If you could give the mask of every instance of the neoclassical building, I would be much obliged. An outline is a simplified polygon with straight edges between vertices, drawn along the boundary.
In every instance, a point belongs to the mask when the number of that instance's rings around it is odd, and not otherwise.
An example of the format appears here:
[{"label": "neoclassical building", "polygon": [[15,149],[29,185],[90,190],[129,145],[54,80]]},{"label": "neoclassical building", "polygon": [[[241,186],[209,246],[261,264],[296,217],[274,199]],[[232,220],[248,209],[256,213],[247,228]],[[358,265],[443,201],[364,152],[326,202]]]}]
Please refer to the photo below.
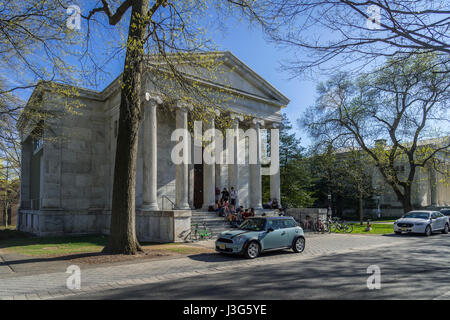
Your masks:
[{"label": "neoclassical building", "polygon": [[[449,146],[450,136],[424,140],[419,140],[417,143],[419,150],[430,150],[423,153],[431,153],[431,150],[439,150],[434,156],[440,165],[434,166],[432,161],[428,161],[424,167],[417,167],[412,183],[411,192],[411,203],[416,210],[439,210],[442,208],[450,207],[450,181],[447,179],[450,172],[450,149],[445,146]],[[367,168],[374,191],[373,202],[376,203],[377,208],[364,208],[365,214],[370,214],[375,216],[379,213],[383,216],[387,216],[398,217],[404,215],[402,204],[398,199],[392,188],[386,181],[378,169],[371,161]],[[394,166],[400,180],[406,181],[410,170],[408,160],[406,156],[398,156],[394,162]],[[386,139],[375,140],[373,145],[389,150]],[[357,208],[343,208],[344,214],[357,214]],[[348,157],[348,151],[343,150],[338,152],[338,156],[344,158]]]},{"label": "neoclassical building", "polygon": [[[215,187],[230,189],[232,185],[238,192],[238,202],[245,207],[261,208],[261,155],[266,140],[261,138],[261,130],[275,128],[281,121],[281,109],[289,103],[288,99],[230,52],[212,52],[221,62],[221,69],[216,77],[200,79],[203,86],[223,91],[231,98],[225,100],[216,117],[227,116],[233,119],[231,130],[255,129],[257,145],[256,149],[249,148],[248,136],[236,135],[234,139],[241,139],[240,148],[235,150],[234,157],[245,155],[247,161],[219,164],[195,163],[193,151],[200,147],[191,139],[172,140],[171,136],[176,129],[189,129],[191,108],[187,105],[161,100],[151,83],[144,79],[143,106],[145,115],[140,128],[136,180],[136,227],[139,240],[164,241],[182,241],[190,230],[190,218],[193,210],[204,210],[215,203]],[[77,99],[81,106],[74,112],[67,112],[67,98],[61,96],[54,86],[38,85],[32,94],[19,122],[22,145],[21,178],[21,195],[18,226],[20,230],[31,232],[40,236],[64,234],[108,233],[111,210],[112,187],[120,102],[120,76],[100,92],[77,88]],[[174,164],[172,157],[173,148],[180,143],[187,144],[189,163]],[[270,176],[271,198],[280,198],[279,170]],[[34,122],[30,116],[34,109],[49,116]],[[248,164],[249,149],[257,154],[257,163]],[[214,128],[214,117],[203,125],[203,130]],[[270,160],[278,162],[278,155],[272,154]],[[272,134],[271,140],[278,139],[278,134]]]},{"label": "neoclassical building", "polygon": [[[412,204],[415,209],[423,209],[438,210],[442,208],[450,207],[450,181],[448,181],[448,175],[450,172],[450,149],[444,147],[449,145],[450,137],[443,137],[434,139],[420,140],[417,144],[420,149],[424,149],[437,150],[443,148],[435,154],[434,158],[438,160],[439,164],[436,168],[430,160],[424,167],[418,167],[412,184],[411,197]],[[376,200],[378,201],[381,209],[381,213],[386,216],[401,216],[403,213],[401,204],[398,200],[391,186],[388,185],[377,168],[373,168],[372,173],[373,178],[372,183],[373,187],[378,190],[379,195]],[[401,157],[395,163],[395,168],[400,179],[406,180],[409,170],[409,165],[406,157]],[[386,145],[386,140],[377,140],[375,143]]]}]

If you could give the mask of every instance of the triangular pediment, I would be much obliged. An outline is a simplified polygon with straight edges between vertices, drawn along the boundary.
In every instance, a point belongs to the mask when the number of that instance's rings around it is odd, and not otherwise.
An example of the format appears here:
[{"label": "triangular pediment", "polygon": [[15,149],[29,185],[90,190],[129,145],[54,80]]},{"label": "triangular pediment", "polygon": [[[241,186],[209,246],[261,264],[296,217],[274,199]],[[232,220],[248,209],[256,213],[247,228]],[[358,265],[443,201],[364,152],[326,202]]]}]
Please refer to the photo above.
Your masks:
[{"label": "triangular pediment", "polygon": [[[230,52],[213,52],[211,53],[199,53],[196,58],[199,57],[212,58],[217,62],[212,71],[197,65],[193,68],[187,64],[180,64],[179,70],[180,70],[196,79],[198,79],[206,85],[227,89],[243,96],[264,100],[273,104],[283,107],[289,103],[289,99]],[[150,57],[150,64],[153,62]]]},{"label": "triangular pediment", "polygon": [[284,106],[289,103],[289,99],[280,92],[230,52],[225,52],[223,58],[225,60],[222,66],[223,72],[217,79],[216,82],[222,85],[229,86],[243,93],[257,96],[268,100],[275,101]]}]

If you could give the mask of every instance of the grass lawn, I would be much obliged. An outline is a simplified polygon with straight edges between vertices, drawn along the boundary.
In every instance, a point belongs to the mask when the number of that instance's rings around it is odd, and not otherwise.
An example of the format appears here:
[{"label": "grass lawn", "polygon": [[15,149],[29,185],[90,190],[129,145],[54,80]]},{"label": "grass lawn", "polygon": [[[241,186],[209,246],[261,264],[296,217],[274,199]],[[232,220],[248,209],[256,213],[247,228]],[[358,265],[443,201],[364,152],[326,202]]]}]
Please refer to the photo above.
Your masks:
[{"label": "grass lawn", "polygon": [[10,252],[33,256],[60,255],[80,253],[85,253],[100,252],[105,244],[107,237],[105,236],[84,236],[62,237],[46,237],[40,238],[31,236],[15,230],[0,230],[0,239],[3,239],[0,243],[0,249],[5,249]]},{"label": "grass lawn", "polygon": [[390,222],[388,223],[392,222],[392,223],[398,219],[398,218],[396,219],[386,219],[374,220],[370,220],[371,222],[378,223],[383,223],[383,222],[385,223]]},{"label": "grass lawn", "polygon": [[[52,256],[60,256],[87,253],[100,253],[105,245],[107,240],[107,236],[103,235],[71,236],[49,237],[37,237],[15,230],[12,227],[7,229],[4,228],[0,229],[0,250],[3,249],[9,252],[39,257]],[[183,243],[170,243],[166,244],[154,243],[141,243],[145,252],[158,252],[170,254],[196,254],[205,251],[204,249]]]},{"label": "grass lawn", "polygon": [[362,226],[358,223],[352,223],[353,227],[352,235],[353,234],[389,234],[393,233],[393,226],[392,224],[380,223],[371,223],[371,228],[373,228],[369,231],[365,231],[367,224],[368,223],[364,223]]},{"label": "grass lawn", "polygon": [[5,229],[12,230],[13,230],[17,227],[14,225],[6,227],[4,226],[0,226],[0,230],[7,230]]}]

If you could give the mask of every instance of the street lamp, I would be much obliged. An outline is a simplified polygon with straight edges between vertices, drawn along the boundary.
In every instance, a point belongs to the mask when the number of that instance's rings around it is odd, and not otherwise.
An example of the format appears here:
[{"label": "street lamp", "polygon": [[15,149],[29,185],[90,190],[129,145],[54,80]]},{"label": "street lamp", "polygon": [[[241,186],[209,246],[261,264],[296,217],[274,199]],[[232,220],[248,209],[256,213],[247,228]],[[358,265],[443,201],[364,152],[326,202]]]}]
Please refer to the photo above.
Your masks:
[{"label": "street lamp", "polygon": [[327,216],[331,216],[332,215],[331,206],[332,195],[330,194],[328,194],[328,203]]},{"label": "street lamp", "polygon": [[378,194],[377,196],[375,196],[376,201],[377,199],[377,217],[380,218],[381,218],[380,202],[380,197]]}]

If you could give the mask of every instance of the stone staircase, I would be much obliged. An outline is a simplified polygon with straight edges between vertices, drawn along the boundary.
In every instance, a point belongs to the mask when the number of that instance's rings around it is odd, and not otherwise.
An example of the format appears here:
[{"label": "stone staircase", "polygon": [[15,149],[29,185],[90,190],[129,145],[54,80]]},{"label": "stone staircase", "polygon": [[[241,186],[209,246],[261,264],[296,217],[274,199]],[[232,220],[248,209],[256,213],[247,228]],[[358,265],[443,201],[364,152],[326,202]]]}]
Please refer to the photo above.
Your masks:
[{"label": "stone staircase", "polygon": [[225,221],[225,217],[220,217],[214,212],[198,211],[200,210],[192,210],[191,225],[193,229],[196,223],[201,230],[203,227],[203,223],[205,224],[207,229],[212,232],[213,238],[216,238],[218,234],[224,231],[232,229],[229,223]]},{"label": "stone staircase", "polygon": [[[205,224],[207,229],[212,232],[213,238],[216,238],[218,234],[224,231],[228,230],[233,229],[228,222],[226,222],[224,217],[217,216],[217,213],[198,210],[192,210],[191,225],[193,231],[196,223],[201,230],[203,227],[203,223]],[[274,216],[278,214],[273,210],[263,210],[256,213],[256,216],[260,216],[264,212],[266,216]]]}]

